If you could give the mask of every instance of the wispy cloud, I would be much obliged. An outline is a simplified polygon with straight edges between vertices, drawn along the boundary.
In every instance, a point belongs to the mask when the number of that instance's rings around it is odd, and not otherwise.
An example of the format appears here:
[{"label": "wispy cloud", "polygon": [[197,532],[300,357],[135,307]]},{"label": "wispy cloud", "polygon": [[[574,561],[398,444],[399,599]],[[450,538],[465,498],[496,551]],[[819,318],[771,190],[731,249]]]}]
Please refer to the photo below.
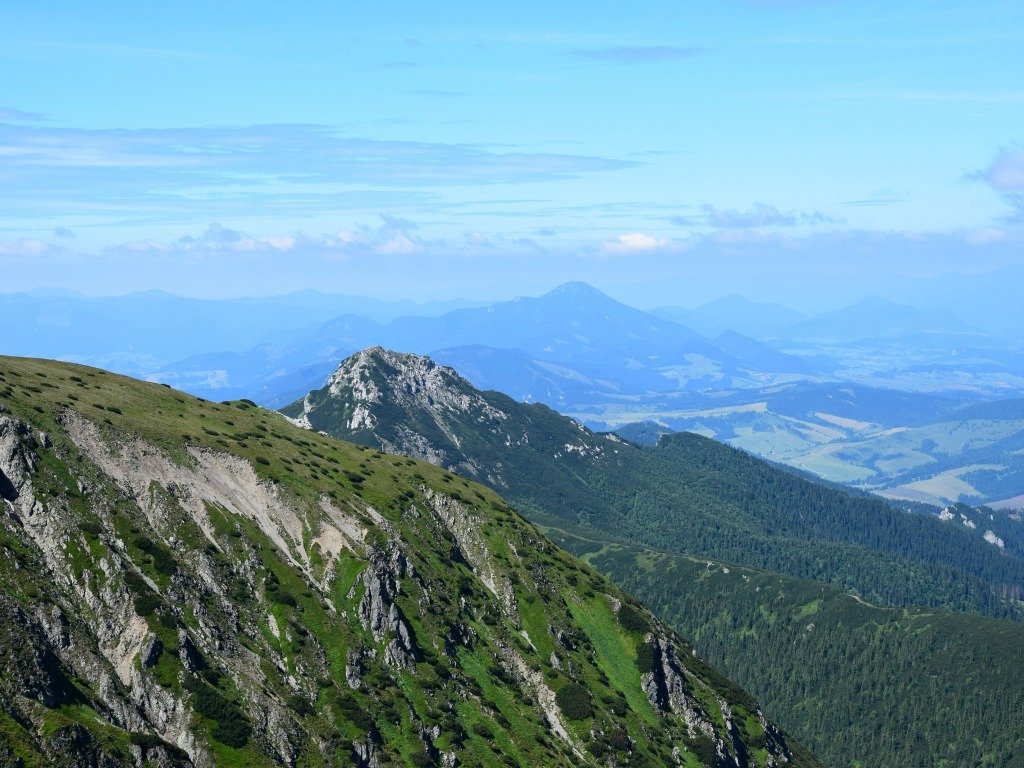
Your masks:
[{"label": "wispy cloud", "polygon": [[801,225],[815,225],[840,223],[836,219],[816,210],[809,212],[796,211],[782,212],[774,205],[758,203],[748,210],[722,209],[709,204],[701,206],[701,214],[696,216],[676,216],[671,219],[672,223],[681,226],[703,225],[721,229],[744,229],[780,227],[793,227]]},{"label": "wispy cloud", "polygon": [[336,210],[348,204],[380,210],[385,199],[400,203],[403,196],[424,196],[439,188],[572,179],[592,172],[620,170],[640,165],[634,161],[561,153],[497,150],[486,146],[368,139],[340,135],[335,128],[318,125],[274,125],[208,128],[118,130],[88,130],[0,123],[0,208],[24,218],[85,209],[108,216],[155,216],[167,219],[208,209],[205,215],[228,215],[242,205],[250,212],[295,210],[308,206]]},{"label": "wispy cloud", "polygon": [[69,53],[83,53],[88,55],[130,59],[195,60],[217,58],[223,58],[224,54],[197,50],[165,48],[105,42],[85,42],[78,40],[31,40],[23,42],[24,47],[47,53],[61,55]]},{"label": "wispy cloud", "polygon": [[708,52],[707,48],[664,45],[652,46],[624,46],[601,48],[579,49],[572,51],[574,55],[602,62],[624,64],[638,64],[692,58]]},{"label": "wispy cloud", "polygon": [[438,89],[411,89],[404,91],[406,94],[443,98],[461,98],[469,95],[463,91]]},{"label": "wispy cloud", "polygon": [[21,238],[13,241],[0,241],[0,258],[36,258],[54,254],[63,250],[59,246],[40,239],[32,238]]},{"label": "wispy cloud", "polygon": [[5,107],[0,107],[0,121],[29,122],[41,122],[46,120],[45,116],[39,113],[31,112]]},{"label": "wispy cloud", "polygon": [[874,197],[861,199],[844,201],[839,204],[849,207],[864,207],[887,206],[906,202],[906,198],[900,197]]},{"label": "wispy cloud", "polygon": [[999,194],[1006,204],[1012,207],[1015,212],[1008,218],[1015,222],[1024,222],[1024,146],[1012,145],[1001,150],[988,166],[968,176],[970,178],[983,181]]}]

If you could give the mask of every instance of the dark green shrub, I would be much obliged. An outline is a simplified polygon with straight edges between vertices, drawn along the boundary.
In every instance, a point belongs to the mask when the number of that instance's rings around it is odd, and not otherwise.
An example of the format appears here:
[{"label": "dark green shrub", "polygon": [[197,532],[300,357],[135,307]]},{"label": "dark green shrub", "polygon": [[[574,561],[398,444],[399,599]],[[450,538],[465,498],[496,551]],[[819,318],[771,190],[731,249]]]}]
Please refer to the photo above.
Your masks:
[{"label": "dark green shrub", "polygon": [[489,723],[483,722],[474,722],[471,727],[471,730],[477,735],[486,739],[491,739],[495,736],[493,727]]},{"label": "dark green shrub", "polygon": [[350,694],[344,691],[339,691],[335,703],[344,718],[353,724],[362,731],[367,732],[372,732],[374,728],[374,724],[370,715],[356,699]]},{"label": "dark green shrub", "polygon": [[301,716],[308,716],[314,714],[314,708],[304,696],[297,694],[290,697],[288,701],[288,706],[292,711]]},{"label": "dark green shrub", "polygon": [[644,643],[638,648],[637,657],[637,667],[641,673],[653,672],[655,666],[656,658],[655,646],[651,643]]},{"label": "dark green shrub", "polygon": [[628,603],[624,603],[620,608],[618,612],[618,618],[620,623],[625,629],[642,633],[650,632],[650,625],[646,616],[638,609],[634,606]]},{"label": "dark green shrub", "polygon": [[556,695],[556,702],[559,708],[566,717],[571,720],[581,720],[591,717],[593,713],[593,705],[590,691],[584,686],[578,683],[570,682],[560,689]]},{"label": "dark green shrub", "polygon": [[229,700],[218,690],[196,678],[192,678],[185,685],[193,695],[192,704],[195,711],[214,722],[211,732],[213,738],[230,747],[239,748],[248,743],[251,733],[251,727],[237,704]]},{"label": "dark green shrub", "polygon": [[292,607],[297,606],[297,601],[294,595],[286,590],[280,589],[273,594],[274,599],[280,604]]},{"label": "dark green shrub", "polygon": [[685,744],[688,751],[692,752],[703,765],[713,765],[717,759],[717,754],[713,742],[705,736],[702,735],[692,739],[686,738]]},{"label": "dark green shrub", "polygon": [[611,731],[607,735],[607,739],[610,746],[617,751],[627,751],[631,749],[632,743],[627,733],[624,729],[619,728]]},{"label": "dark green shrub", "polygon": [[419,746],[413,750],[410,756],[411,763],[418,768],[425,768],[434,764],[435,762],[426,749],[422,746]]},{"label": "dark green shrub", "polygon": [[146,617],[154,613],[161,603],[160,599],[150,591],[144,593],[134,597],[134,608],[136,613],[141,616]]}]

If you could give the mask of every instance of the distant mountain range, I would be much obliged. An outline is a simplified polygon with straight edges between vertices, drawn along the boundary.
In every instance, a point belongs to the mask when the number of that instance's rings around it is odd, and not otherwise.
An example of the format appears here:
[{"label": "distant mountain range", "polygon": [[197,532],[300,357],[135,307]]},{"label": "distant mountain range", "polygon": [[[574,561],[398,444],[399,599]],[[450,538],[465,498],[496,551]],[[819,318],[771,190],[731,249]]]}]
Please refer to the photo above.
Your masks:
[{"label": "distant mountain range", "polygon": [[[928,480],[924,475],[903,475],[888,464],[864,464],[860,447],[845,449],[874,430],[907,429],[946,419],[955,408],[974,402],[1024,396],[1024,341],[1001,338],[975,317],[960,319],[972,302],[925,310],[874,296],[850,307],[808,316],[781,306],[727,297],[694,310],[659,309],[652,314],[627,306],[583,283],[567,283],[542,296],[475,306],[393,304],[307,292],[274,298],[215,301],[183,299],[156,292],[109,299],[23,294],[0,296],[0,313],[8,338],[5,350],[98,364],[216,400],[245,397],[278,408],[320,386],[344,358],[373,344],[425,355],[458,368],[477,388],[497,390],[523,402],[542,402],[599,430],[619,429],[636,422],[654,421],[658,432],[688,429],[834,480],[882,488]],[[923,500],[1010,501],[1024,494],[1024,475],[990,458],[954,465],[955,455],[931,450],[926,436],[913,449],[946,474],[922,494],[916,486],[905,495]]]}]

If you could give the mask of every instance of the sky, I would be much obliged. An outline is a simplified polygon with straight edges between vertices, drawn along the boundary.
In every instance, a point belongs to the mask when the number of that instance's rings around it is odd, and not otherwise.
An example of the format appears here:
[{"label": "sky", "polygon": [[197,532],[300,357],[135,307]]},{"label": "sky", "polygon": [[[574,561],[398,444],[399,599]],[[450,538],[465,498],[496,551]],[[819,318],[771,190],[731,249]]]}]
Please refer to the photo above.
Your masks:
[{"label": "sky", "polygon": [[393,299],[496,298],[539,292],[566,280],[584,280],[640,305],[696,305],[729,292],[811,308],[950,273],[984,273],[1024,264],[1024,2],[879,2],[832,0],[722,0],[718,2],[348,3],[328,3],[8,3],[0,12],[0,291],[67,289],[101,295],[156,288],[191,296],[266,295],[308,288]]}]

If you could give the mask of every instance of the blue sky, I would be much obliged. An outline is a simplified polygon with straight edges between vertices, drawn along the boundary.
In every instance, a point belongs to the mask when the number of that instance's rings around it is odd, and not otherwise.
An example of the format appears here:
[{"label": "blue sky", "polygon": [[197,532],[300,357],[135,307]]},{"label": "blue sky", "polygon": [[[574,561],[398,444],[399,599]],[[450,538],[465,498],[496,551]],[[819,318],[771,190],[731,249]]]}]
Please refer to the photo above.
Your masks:
[{"label": "blue sky", "polygon": [[155,287],[192,295],[266,294],[309,287],[395,298],[496,297],[537,292],[567,279],[583,279],[637,303],[693,305],[735,290],[757,299],[829,304],[888,282],[1024,265],[1024,4],[1017,2],[815,2],[811,0],[724,0],[718,3],[640,2],[627,3],[305,3],[178,3],[158,8],[120,2],[7,4],[0,10],[0,246],[1,291],[55,286],[106,294]]}]

